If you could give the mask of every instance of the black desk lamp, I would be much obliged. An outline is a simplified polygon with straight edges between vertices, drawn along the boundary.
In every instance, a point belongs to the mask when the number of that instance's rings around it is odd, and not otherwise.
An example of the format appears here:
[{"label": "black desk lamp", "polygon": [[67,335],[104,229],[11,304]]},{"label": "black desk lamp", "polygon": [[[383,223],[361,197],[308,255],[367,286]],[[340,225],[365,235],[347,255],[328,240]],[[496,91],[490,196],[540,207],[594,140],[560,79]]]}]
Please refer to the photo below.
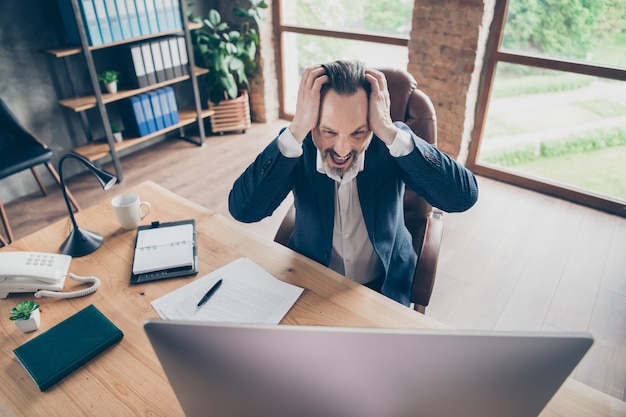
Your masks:
[{"label": "black desk lamp", "polygon": [[77,159],[87,166],[90,170],[97,178],[104,190],[110,189],[116,182],[117,178],[111,174],[99,169],[86,159],[76,154],[64,154],[61,158],[58,164],[58,170],[63,194],[69,213],[73,228],[69,235],[60,248],[60,253],[74,257],[84,256],[93,252],[101,246],[103,242],[103,238],[100,234],[83,229],[78,226],[73,213],[67,193],[63,175],[62,165],[65,160],[69,158]]}]

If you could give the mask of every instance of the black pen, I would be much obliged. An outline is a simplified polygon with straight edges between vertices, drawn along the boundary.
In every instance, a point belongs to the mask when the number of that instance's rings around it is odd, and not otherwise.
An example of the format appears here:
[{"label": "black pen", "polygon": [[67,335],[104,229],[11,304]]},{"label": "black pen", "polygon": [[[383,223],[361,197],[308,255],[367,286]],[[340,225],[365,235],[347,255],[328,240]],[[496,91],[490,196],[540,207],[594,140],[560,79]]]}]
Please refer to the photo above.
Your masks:
[{"label": "black pen", "polygon": [[197,307],[203,306],[202,305],[208,301],[211,296],[215,293],[222,283],[222,279],[219,279],[207,292],[198,303]]}]

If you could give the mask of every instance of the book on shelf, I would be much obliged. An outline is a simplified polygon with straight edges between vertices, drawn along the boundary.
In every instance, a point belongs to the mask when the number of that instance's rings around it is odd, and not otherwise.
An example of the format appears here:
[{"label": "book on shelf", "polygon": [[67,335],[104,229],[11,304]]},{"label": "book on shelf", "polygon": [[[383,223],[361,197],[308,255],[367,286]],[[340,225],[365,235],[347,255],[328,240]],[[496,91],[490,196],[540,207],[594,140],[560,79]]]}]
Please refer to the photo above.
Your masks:
[{"label": "book on shelf", "polygon": [[147,17],[148,17],[148,21],[150,29],[150,34],[158,33],[159,29],[157,19],[155,1],[153,0],[145,0]]},{"label": "book on shelf", "polygon": [[184,37],[180,36],[177,36],[178,45],[178,49],[180,56],[181,62],[181,66],[183,71],[183,75],[188,75],[189,73],[188,63],[189,63],[187,52],[186,45]]},{"label": "book on shelf", "polygon": [[127,99],[121,100],[118,105],[119,112],[123,123],[125,132],[129,135],[140,137],[148,135],[150,132],[144,112],[141,97],[137,96],[134,96]]},{"label": "book on shelf", "polygon": [[182,64],[179,51],[178,50],[178,42],[177,37],[168,37],[167,40],[169,45],[170,53],[170,58],[171,56],[173,66],[172,67],[174,74],[174,78],[182,77],[184,73],[183,72]]},{"label": "book on shelf", "polygon": [[135,2],[135,0],[123,0],[125,4],[128,15],[129,24],[132,38],[139,37],[141,36],[141,31],[139,23],[139,18]]},{"label": "book on shelf", "polygon": [[[79,5],[82,19],[84,24],[88,42],[92,46],[96,46],[103,43],[99,27],[93,2],[92,0],[80,0]],[[79,31],[71,2],[71,0],[56,0],[61,17],[67,44],[73,44],[80,45],[81,43]]]},{"label": "book on shelf", "polygon": [[154,63],[152,56],[151,50],[150,43],[141,43],[141,50],[148,84],[149,85],[155,84],[157,82],[156,77]]},{"label": "book on shelf", "polygon": [[166,126],[165,120],[161,106],[160,101],[158,94],[156,91],[157,90],[146,93],[149,97],[153,115],[156,127],[156,130],[163,130]]},{"label": "book on shelf", "polygon": [[159,100],[166,128],[174,124],[172,115],[172,111],[169,106],[169,100],[167,94],[166,88],[162,88],[155,91],[157,93]]},{"label": "book on shelf", "polygon": [[166,76],[159,40],[154,41],[150,42],[151,53],[153,60],[156,78],[156,82],[159,83],[166,81]]},{"label": "book on shelf", "polygon": [[116,7],[121,28],[122,34],[122,39],[130,39],[133,37],[130,25],[130,17],[127,9],[125,0],[115,0]]},{"label": "book on shelf", "polygon": [[112,41],[115,42],[123,40],[121,23],[120,22],[116,6],[116,0],[105,0],[105,6],[107,14],[109,25],[111,29]]},{"label": "book on shelf", "polygon": [[165,12],[165,7],[164,0],[154,0],[155,6],[155,10],[156,20],[158,27],[161,32],[169,30],[169,28]]},{"label": "book on shelf", "polygon": [[155,118],[149,96],[146,94],[142,94],[138,96],[140,99],[148,128],[148,132],[151,133],[157,131],[156,123]]},{"label": "book on shelf", "polygon": [[134,43],[121,45],[117,48],[115,57],[116,59],[116,65],[120,72],[120,79],[119,84],[122,89],[134,89],[146,87],[151,84],[149,84],[140,43]]},{"label": "book on shelf", "polygon": [[93,0],[94,7],[96,14],[96,16],[100,30],[101,36],[104,44],[113,42],[113,39],[106,8],[105,4],[105,0]]},{"label": "book on shelf", "polygon": [[[77,0],[90,47],[173,30],[180,30],[182,26],[179,0]],[[57,0],[66,38],[68,44],[81,45],[80,34],[74,12],[72,0]]]},{"label": "book on shelf", "polygon": [[141,34],[142,36],[151,35],[150,26],[148,21],[148,17],[145,0],[131,0],[135,2]]},{"label": "book on shelf", "polygon": [[168,105],[171,113],[170,114],[173,124],[179,123],[178,107],[177,104],[175,92],[173,87],[169,86],[164,88],[164,94],[168,101]]},{"label": "book on shelf", "polygon": [[164,69],[165,73],[165,78],[168,80],[175,78],[174,74],[173,65],[171,54],[169,46],[169,39],[162,39],[158,41],[161,51],[161,56],[163,60]]},{"label": "book on shelf", "polygon": [[170,1],[173,12],[174,27],[178,29],[182,28],[183,26],[183,22],[181,18],[180,1],[178,0],[168,0]]}]

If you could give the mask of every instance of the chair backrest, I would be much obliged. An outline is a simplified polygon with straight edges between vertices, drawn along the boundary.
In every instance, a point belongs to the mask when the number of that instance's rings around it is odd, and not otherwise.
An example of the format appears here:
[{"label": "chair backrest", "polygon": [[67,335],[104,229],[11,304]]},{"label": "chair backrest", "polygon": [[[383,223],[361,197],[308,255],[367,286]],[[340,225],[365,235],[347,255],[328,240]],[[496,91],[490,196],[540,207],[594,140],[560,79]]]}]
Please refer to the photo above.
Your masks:
[{"label": "chair backrest", "polygon": [[9,108],[4,101],[0,97],[0,149],[7,147],[17,141],[27,141],[30,143],[36,143],[46,148],[45,144],[37,139],[26,127],[22,125]]},{"label": "chair backrest", "polygon": [[[390,113],[393,121],[401,121],[407,124],[417,136],[429,143],[436,146],[437,140],[436,112],[431,100],[425,93],[417,88],[417,83],[413,76],[406,71],[388,68],[380,68],[387,80],[390,95],[391,109]],[[415,252],[423,257],[431,256],[431,247],[425,254],[422,249],[426,232],[427,222],[433,211],[432,206],[410,189],[406,188],[404,199],[404,213],[405,223],[412,236],[412,242]],[[416,273],[413,284],[411,302],[418,306],[428,306],[434,283],[434,271],[431,273]],[[429,262],[429,266],[436,265],[436,259]]]}]

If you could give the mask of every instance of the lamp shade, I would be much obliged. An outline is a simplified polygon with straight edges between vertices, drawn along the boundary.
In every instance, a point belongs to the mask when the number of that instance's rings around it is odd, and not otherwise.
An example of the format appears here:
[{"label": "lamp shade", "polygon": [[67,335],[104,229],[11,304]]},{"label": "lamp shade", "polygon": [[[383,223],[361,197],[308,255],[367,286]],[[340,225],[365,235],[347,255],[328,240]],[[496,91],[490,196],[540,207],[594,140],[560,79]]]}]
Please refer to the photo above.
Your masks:
[{"label": "lamp shade", "polygon": [[64,154],[59,161],[58,170],[63,194],[72,224],[72,230],[67,238],[60,247],[60,253],[75,257],[84,256],[93,252],[101,246],[103,242],[103,237],[98,233],[83,229],[78,226],[68,197],[63,172],[63,162],[68,159],[75,159],[83,163],[96,177],[104,190],[108,190],[117,182],[117,178],[113,175],[96,167],[89,161],[80,155],[72,154]]}]

